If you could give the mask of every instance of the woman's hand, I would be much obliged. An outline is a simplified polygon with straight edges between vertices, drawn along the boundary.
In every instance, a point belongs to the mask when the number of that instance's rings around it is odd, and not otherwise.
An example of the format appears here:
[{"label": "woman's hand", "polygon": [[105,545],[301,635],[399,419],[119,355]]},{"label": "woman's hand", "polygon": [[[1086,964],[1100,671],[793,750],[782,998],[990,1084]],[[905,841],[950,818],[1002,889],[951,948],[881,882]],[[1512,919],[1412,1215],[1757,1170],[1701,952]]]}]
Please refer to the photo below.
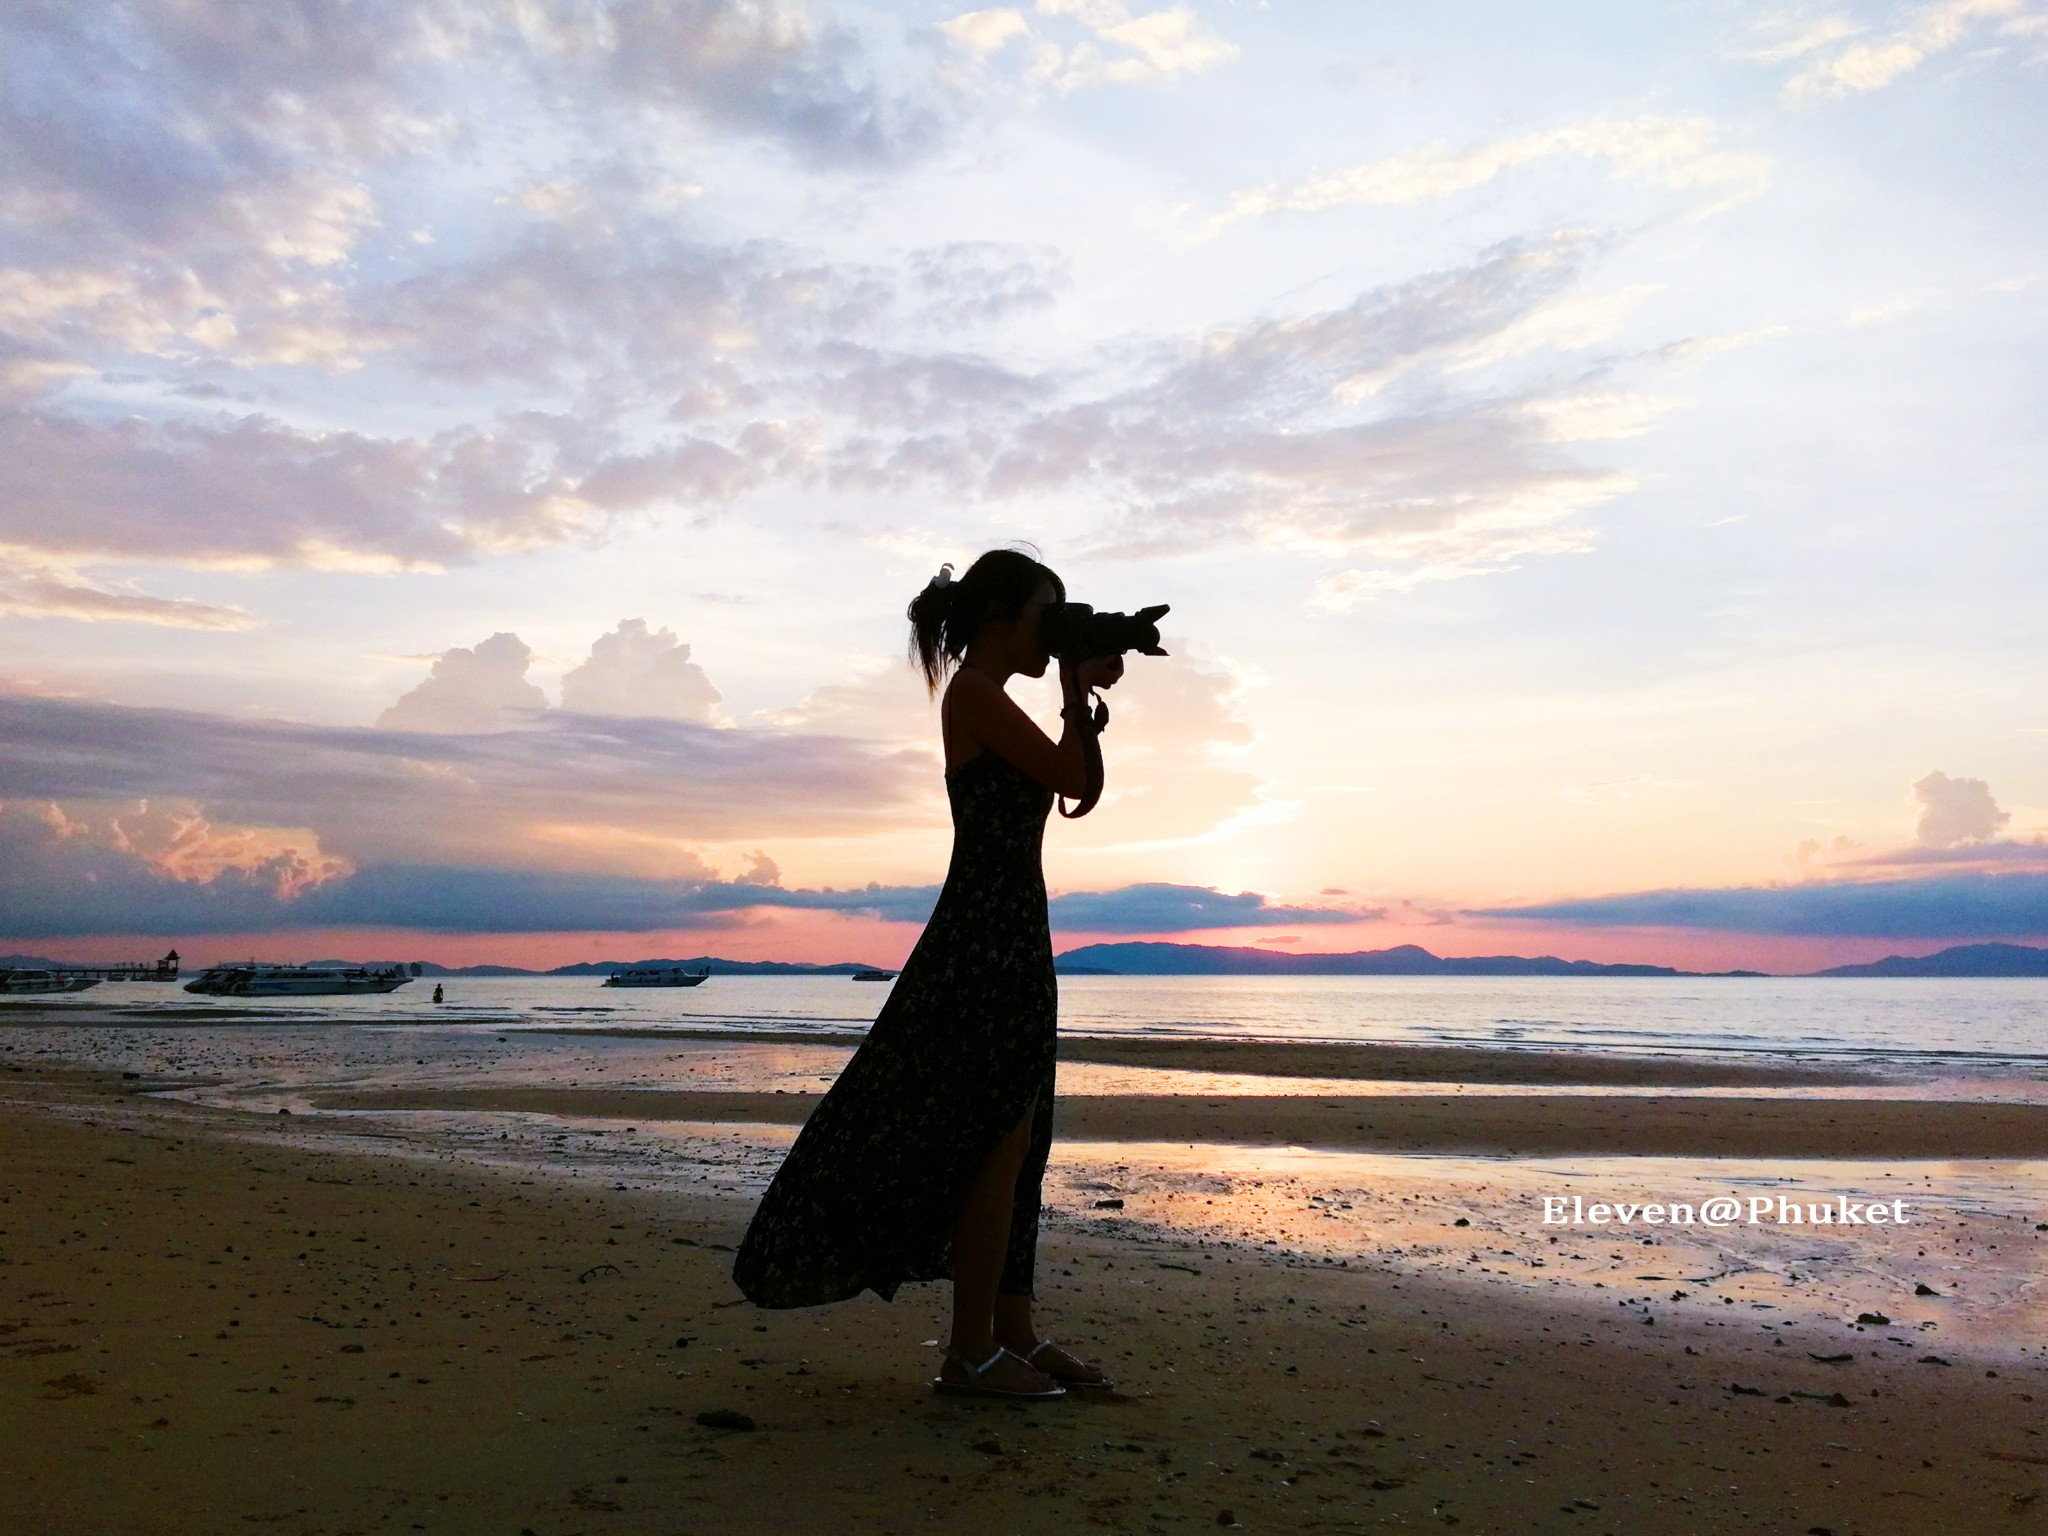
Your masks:
[{"label": "woman's hand", "polygon": [[1075,680],[1082,690],[1102,691],[1111,688],[1123,675],[1125,667],[1124,658],[1120,655],[1095,658],[1080,664],[1073,669]]}]

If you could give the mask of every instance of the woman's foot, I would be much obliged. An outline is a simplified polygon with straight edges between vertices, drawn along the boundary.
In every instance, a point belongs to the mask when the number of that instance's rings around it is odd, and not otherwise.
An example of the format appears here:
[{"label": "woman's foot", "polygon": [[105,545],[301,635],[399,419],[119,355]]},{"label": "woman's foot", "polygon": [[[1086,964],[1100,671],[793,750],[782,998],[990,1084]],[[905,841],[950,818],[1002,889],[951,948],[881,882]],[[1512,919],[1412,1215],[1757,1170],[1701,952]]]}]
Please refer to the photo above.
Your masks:
[{"label": "woman's foot", "polygon": [[935,1385],[944,1391],[1014,1397],[1056,1397],[1062,1394],[1062,1384],[1045,1370],[1033,1365],[1009,1350],[992,1351],[994,1359],[975,1362],[962,1352],[949,1350],[941,1366]]},{"label": "woman's foot", "polygon": [[1100,1366],[1081,1359],[1050,1339],[1042,1339],[1023,1349],[1012,1348],[1013,1353],[1063,1386],[1085,1388],[1108,1388],[1113,1384]]}]

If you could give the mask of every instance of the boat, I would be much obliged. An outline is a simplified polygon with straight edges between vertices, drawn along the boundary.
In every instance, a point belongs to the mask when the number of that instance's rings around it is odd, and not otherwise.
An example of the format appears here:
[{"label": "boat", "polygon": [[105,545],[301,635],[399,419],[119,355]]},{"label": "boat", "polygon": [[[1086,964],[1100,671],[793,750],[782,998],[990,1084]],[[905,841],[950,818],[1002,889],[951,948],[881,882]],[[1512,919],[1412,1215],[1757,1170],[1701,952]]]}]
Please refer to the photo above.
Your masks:
[{"label": "boat", "polygon": [[354,995],[390,993],[420,975],[420,966],[312,967],[251,962],[212,966],[184,986],[185,991],[210,996],[253,997]]},{"label": "boat", "polygon": [[0,969],[0,994],[12,995],[26,994],[75,993],[99,985],[99,978],[67,975],[47,969]]},{"label": "boat", "polygon": [[694,987],[709,978],[708,968],[693,972],[679,966],[644,966],[623,968],[609,975],[602,985],[609,987]]},{"label": "boat", "polygon": [[853,973],[850,979],[857,981],[877,982],[894,980],[896,973],[886,970],[875,968],[865,968]]}]

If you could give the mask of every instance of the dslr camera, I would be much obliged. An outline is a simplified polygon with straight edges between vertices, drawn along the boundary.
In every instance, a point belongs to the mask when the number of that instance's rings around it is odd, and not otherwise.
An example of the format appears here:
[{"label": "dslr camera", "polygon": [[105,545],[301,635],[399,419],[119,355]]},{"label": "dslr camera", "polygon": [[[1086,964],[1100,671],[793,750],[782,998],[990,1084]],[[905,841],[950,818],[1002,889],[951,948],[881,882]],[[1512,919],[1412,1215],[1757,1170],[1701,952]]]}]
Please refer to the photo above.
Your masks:
[{"label": "dslr camera", "polygon": [[1048,653],[1062,662],[1076,663],[1134,651],[1144,655],[1167,656],[1161,644],[1157,621],[1168,612],[1170,605],[1162,604],[1141,609],[1135,614],[1095,611],[1090,605],[1077,603],[1050,604],[1042,612],[1042,637]]}]

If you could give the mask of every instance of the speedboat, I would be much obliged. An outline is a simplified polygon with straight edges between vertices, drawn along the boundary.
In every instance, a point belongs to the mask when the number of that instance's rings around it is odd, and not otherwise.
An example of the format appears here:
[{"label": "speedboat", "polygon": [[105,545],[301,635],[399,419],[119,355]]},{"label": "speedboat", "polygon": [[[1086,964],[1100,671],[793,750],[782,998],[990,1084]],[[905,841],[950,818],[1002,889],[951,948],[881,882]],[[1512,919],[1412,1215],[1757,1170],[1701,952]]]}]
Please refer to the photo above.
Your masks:
[{"label": "speedboat", "polygon": [[29,994],[74,993],[99,985],[99,978],[66,975],[46,969],[0,969],[0,994]]},{"label": "speedboat", "polygon": [[680,966],[661,967],[628,967],[613,973],[602,984],[607,987],[694,987],[709,978],[708,969],[691,972]]},{"label": "speedboat", "polygon": [[410,982],[418,973],[418,967],[389,966],[367,967],[309,967],[248,962],[213,966],[183,986],[186,991],[203,995],[240,997],[319,996],[389,993]]}]

